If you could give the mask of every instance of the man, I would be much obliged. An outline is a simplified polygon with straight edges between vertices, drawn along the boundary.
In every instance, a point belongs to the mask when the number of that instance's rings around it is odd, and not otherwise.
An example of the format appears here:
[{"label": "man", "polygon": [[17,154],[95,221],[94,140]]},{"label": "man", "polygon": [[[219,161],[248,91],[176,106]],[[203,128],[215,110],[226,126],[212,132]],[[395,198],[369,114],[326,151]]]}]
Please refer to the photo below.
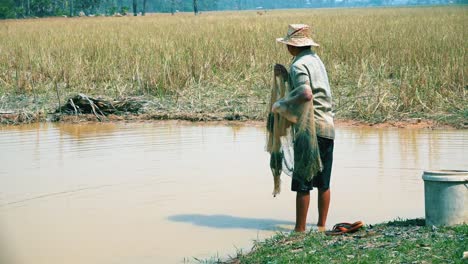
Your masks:
[{"label": "man", "polygon": [[[314,187],[318,188],[318,220],[317,225],[319,231],[324,231],[326,223],[330,201],[330,180],[333,157],[334,140],[335,136],[332,109],[332,98],[327,73],[322,62],[316,53],[312,51],[311,46],[320,46],[310,38],[310,26],[302,24],[289,25],[287,37],[277,39],[277,41],[286,44],[289,52],[294,58],[289,73],[283,65],[276,64],[274,70],[276,76],[281,76],[290,82],[291,91],[288,97],[279,100],[272,106],[272,111],[288,119],[291,115],[291,109],[300,109],[302,115],[308,114],[312,115],[313,131],[310,136],[316,138],[319,152],[320,168],[314,175],[309,175],[312,180],[300,180],[305,178],[297,176],[305,171],[299,170],[296,163],[293,173],[291,190],[297,192],[296,203],[296,219],[295,232],[304,232],[306,228],[306,222],[310,199],[310,192]],[[303,142],[296,137],[294,141],[294,155],[297,156]],[[312,107],[304,108],[300,107],[309,103]],[[297,122],[294,126],[298,126]]]}]

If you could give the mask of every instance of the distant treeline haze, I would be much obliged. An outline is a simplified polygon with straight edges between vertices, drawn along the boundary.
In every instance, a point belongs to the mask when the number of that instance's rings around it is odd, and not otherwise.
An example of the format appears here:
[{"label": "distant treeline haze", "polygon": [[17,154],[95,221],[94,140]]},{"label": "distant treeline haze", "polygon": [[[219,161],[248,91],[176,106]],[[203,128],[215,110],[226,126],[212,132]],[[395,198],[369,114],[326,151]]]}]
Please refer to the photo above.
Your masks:
[{"label": "distant treeline haze", "polygon": [[286,1],[282,0],[0,0],[0,19],[54,16],[100,15],[111,15],[120,14],[124,15],[130,12],[134,15],[145,15],[146,12],[161,12],[166,13],[187,12],[194,12],[220,10],[237,10],[256,9],[261,10],[287,8],[341,7],[362,6],[414,5],[443,4],[467,4],[468,0],[290,0]]}]

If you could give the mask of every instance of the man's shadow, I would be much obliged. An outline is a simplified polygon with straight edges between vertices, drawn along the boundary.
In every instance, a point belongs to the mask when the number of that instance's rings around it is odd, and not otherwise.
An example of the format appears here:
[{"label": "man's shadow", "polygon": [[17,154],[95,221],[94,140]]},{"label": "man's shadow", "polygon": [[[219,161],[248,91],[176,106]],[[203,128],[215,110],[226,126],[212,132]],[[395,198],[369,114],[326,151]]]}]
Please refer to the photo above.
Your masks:
[{"label": "man's shadow", "polygon": [[234,229],[238,228],[247,229],[261,230],[272,231],[277,231],[281,232],[286,231],[290,231],[292,229],[284,226],[294,226],[294,222],[280,220],[270,219],[249,218],[245,218],[226,215],[212,215],[190,214],[183,214],[181,215],[177,215],[169,216],[168,220],[176,222],[183,222],[192,223],[193,225],[216,228],[223,229]]}]

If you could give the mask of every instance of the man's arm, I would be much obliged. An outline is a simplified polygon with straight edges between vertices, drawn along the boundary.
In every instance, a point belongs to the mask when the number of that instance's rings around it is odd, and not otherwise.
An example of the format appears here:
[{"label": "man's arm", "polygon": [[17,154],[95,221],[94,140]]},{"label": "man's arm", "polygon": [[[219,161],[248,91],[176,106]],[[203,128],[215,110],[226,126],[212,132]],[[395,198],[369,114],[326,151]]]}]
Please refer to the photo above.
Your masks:
[{"label": "man's arm", "polygon": [[313,97],[312,91],[308,75],[305,70],[300,68],[294,65],[291,71],[291,79],[293,88],[292,92],[288,96],[277,101],[272,107],[272,112],[277,113],[283,116],[289,120],[291,115],[291,109],[292,109],[301,104],[311,101]]}]

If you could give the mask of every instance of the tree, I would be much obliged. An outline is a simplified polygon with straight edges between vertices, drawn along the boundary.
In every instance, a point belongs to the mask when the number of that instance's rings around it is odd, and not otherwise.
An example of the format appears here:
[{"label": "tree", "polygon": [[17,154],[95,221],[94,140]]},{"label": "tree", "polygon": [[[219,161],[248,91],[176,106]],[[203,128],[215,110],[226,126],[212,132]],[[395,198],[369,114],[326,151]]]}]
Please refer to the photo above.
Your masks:
[{"label": "tree", "polygon": [[199,10],[198,9],[198,0],[193,0],[193,6],[194,14],[197,15],[198,15]]},{"label": "tree", "polygon": [[[83,11],[87,14],[91,13],[95,13],[98,6],[101,1],[102,0],[74,0],[74,8],[77,7],[79,11]],[[36,1],[38,0],[34,0]]]},{"label": "tree", "polygon": [[146,12],[146,6],[147,0],[143,0],[143,6],[142,15],[144,16]]},{"label": "tree", "polygon": [[133,10],[134,16],[137,16],[137,0],[133,0]]},{"label": "tree", "polygon": [[[21,3],[21,8],[23,12],[22,13],[21,11],[22,15],[26,16],[30,16],[31,14],[31,0],[26,0],[26,5],[25,2],[24,4],[25,0],[22,0]],[[19,14],[17,14],[18,17]],[[18,13],[20,12],[16,12]]]},{"label": "tree", "polygon": [[69,0],[68,5],[69,3],[69,16],[72,17],[74,16],[74,9],[73,11],[74,5],[74,0]]},{"label": "tree", "polygon": [[13,18],[16,16],[15,11],[14,13],[15,8],[15,4],[13,0],[4,0],[0,2],[0,19]]},{"label": "tree", "polygon": [[53,15],[53,6],[51,1],[49,0],[33,0],[31,4],[31,12],[36,16],[42,17],[46,16]]}]

